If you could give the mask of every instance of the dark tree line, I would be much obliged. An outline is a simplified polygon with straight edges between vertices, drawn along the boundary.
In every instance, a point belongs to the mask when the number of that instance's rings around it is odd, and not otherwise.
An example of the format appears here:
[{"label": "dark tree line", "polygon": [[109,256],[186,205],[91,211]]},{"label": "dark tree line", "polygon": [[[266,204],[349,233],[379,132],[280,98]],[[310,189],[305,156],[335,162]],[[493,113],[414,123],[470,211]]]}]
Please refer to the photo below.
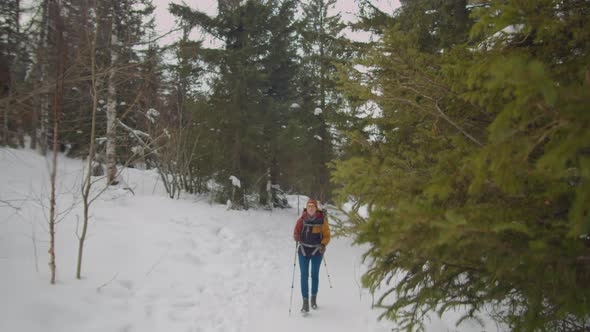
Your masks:
[{"label": "dark tree line", "polygon": [[[90,140],[90,111],[92,107],[90,58],[96,56],[99,93],[96,162],[104,166],[109,183],[116,184],[117,165],[131,164],[158,168],[170,196],[177,197],[181,192],[200,193],[210,191],[218,202],[230,200],[235,208],[247,208],[252,205],[271,207],[285,205],[279,196],[283,191],[302,192],[326,201],[331,197],[328,163],[334,157],[333,116],[343,104],[341,94],[336,89],[336,63],[346,61],[345,45],[339,33],[344,26],[339,17],[328,13],[335,1],[220,1],[216,18],[179,5],[171,5],[170,10],[177,18],[182,31],[179,41],[161,48],[155,41],[151,2],[146,0],[110,1],[71,0],[44,0],[27,9],[27,34],[18,18],[23,11],[18,1],[3,2],[1,35],[3,79],[2,145],[24,146],[25,137],[30,137],[30,146],[45,154],[53,139],[50,129],[55,119],[51,115],[52,82],[57,79],[52,69],[57,62],[56,23],[58,18],[63,20],[66,50],[62,124],[58,141],[61,150],[73,157],[86,157]],[[201,29],[224,44],[218,49],[204,48],[201,41],[190,40],[189,35],[194,28]],[[91,55],[91,34],[96,31],[97,46]],[[231,183],[230,175],[239,180],[239,187]],[[300,8],[303,14],[295,17]]]}]

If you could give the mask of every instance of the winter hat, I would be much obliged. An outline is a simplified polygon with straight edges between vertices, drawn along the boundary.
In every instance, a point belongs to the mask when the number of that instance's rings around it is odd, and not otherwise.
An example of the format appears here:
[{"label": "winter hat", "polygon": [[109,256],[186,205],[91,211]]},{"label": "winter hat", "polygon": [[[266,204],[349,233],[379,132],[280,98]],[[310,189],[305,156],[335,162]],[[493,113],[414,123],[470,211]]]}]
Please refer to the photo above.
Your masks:
[{"label": "winter hat", "polygon": [[306,206],[311,204],[314,205],[316,210],[319,210],[317,200],[311,199],[309,199],[306,204]]}]

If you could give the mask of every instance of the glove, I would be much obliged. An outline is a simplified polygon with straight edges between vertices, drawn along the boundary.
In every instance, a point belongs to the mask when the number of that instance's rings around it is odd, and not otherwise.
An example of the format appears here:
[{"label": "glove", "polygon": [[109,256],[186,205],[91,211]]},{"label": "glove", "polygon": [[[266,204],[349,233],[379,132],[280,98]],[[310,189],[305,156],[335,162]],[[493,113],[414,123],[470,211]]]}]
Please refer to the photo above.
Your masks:
[{"label": "glove", "polygon": [[296,242],[300,242],[301,238],[300,234],[294,234],[294,239]]},{"label": "glove", "polygon": [[322,254],[324,254],[326,250],[326,245],[322,244],[320,246],[319,252]]}]

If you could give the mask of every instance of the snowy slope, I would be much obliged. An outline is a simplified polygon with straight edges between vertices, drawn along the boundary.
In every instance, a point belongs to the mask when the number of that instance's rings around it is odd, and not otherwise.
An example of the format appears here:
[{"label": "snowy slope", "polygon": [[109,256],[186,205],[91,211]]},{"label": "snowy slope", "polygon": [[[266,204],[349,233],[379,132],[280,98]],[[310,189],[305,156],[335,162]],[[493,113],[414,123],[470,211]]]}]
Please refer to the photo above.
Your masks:
[{"label": "snowy slope", "polygon": [[[31,151],[0,149],[0,317],[0,331],[43,332],[119,331],[123,332],[176,331],[389,331],[393,323],[375,320],[379,312],[371,309],[371,295],[360,287],[360,277],[364,268],[360,262],[362,248],[350,246],[349,238],[333,239],[326,254],[327,271],[323,265],[320,276],[319,310],[304,318],[298,314],[301,302],[296,269],[291,316],[289,312],[294,258],[294,245],[291,234],[297,215],[296,209],[268,211],[226,211],[225,206],[211,204],[204,198],[187,197],[176,201],[164,197],[156,172],[130,169],[122,174],[123,184],[104,193],[91,208],[92,219],[85,251],[82,281],[75,278],[77,251],[76,229],[81,218],[80,190],[83,162],[60,157],[59,211],[64,213],[57,227],[57,285],[50,287],[47,250],[49,237],[43,206],[48,206],[48,161]],[[428,331],[481,331],[486,329],[468,324],[458,328],[435,317],[429,324]],[[132,187],[135,195],[121,188]],[[330,276],[332,287],[330,289],[327,270]]]}]

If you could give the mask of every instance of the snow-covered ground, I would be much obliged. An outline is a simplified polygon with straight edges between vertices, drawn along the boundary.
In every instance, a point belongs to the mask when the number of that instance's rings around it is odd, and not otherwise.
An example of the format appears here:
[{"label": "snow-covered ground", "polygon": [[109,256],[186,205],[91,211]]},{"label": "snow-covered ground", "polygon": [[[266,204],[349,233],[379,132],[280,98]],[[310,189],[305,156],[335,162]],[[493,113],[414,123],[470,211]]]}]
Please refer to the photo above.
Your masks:
[{"label": "snow-covered ground", "polygon": [[[341,332],[390,331],[393,323],[376,319],[380,311],[371,310],[371,295],[360,286],[362,248],[352,246],[347,238],[333,238],[326,254],[327,269],[323,265],[320,275],[319,309],[307,317],[300,317],[299,271],[295,269],[295,284],[292,307],[290,301],[294,262],[294,245],[292,231],[297,215],[296,208],[270,211],[227,211],[224,205],[211,204],[205,197],[188,197],[173,201],[164,195],[155,172],[129,169],[122,173],[122,184],[103,193],[91,206],[91,221],[85,250],[81,281],[75,278],[78,243],[77,235],[82,219],[80,191],[84,162],[59,157],[59,222],[56,233],[57,285],[49,285],[47,212],[49,185],[49,161],[34,152],[2,148],[0,155],[0,331],[31,332],[49,332],[254,331],[337,331]],[[452,323],[434,317],[428,324],[427,331],[496,331],[493,325],[487,329],[468,323],[458,328]]]}]

